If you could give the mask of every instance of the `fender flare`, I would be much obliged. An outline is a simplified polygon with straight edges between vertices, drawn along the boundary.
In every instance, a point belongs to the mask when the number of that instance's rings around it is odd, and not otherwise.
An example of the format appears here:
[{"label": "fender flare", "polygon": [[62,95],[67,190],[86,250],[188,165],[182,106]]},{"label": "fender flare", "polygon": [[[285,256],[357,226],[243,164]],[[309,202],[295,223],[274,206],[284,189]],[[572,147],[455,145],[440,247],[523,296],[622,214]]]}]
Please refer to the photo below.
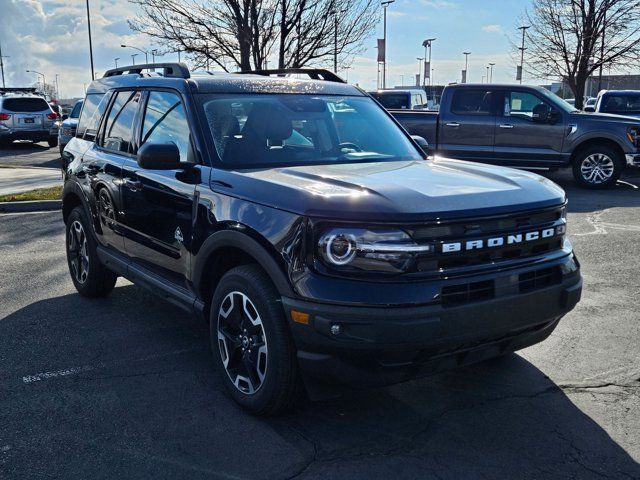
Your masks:
[{"label": "fender flare", "polygon": [[240,250],[253,257],[270,278],[281,296],[294,296],[292,288],[282,268],[263,246],[257,241],[246,234],[235,230],[223,230],[215,233],[205,240],[197,255],[197,260],[192,273],[192,282],[197,292],[200,293],[204,275],[206,274],[205,267],[211,257],[217,250],[227,247],[232,247]]}]

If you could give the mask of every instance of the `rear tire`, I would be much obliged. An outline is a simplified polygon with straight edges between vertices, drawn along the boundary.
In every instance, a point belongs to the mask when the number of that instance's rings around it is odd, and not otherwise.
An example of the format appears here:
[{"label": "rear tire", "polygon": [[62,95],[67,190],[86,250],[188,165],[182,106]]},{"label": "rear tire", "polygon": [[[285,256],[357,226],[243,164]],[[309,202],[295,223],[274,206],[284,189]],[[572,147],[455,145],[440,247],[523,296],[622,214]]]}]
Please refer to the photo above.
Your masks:
[{"label": "rear tire", "polygon": [[574,178],[581,187],[593,189],[603,189],[608,188],[615,184],[619,178],[624,168],[624,160],[618,152],[614,149],[605,145],[596,145],[582,149],[577,153],[573,162],[573,174]]},{"label": "rear tire", "polygon": [[256,265],[246,265],[234,268],[225,274],[220,281],[212,298],[210,314],[210,340],[215,363],[228,392],[235,402],[254,415],[269,416],[281,414],[292,406],[300,389],[300,379],[295,348],[277,292],[269,277]]},{"label": "rear tire", "polygon": [[48,142],[48,146],[51,148],[57,147],[58,145],[58,138],[56,137],[49,137]]},{"label": "rear tire", "polygon": [[91,226],[82,207],[76,207],[69,215],[66,226],[66,244],[67,260],[71,278],[77,291],[82,295],[88,297],[104,297],[113,290],[118,276],[109,270],[101,264],[97,254],[97,243],[91,231]]}]

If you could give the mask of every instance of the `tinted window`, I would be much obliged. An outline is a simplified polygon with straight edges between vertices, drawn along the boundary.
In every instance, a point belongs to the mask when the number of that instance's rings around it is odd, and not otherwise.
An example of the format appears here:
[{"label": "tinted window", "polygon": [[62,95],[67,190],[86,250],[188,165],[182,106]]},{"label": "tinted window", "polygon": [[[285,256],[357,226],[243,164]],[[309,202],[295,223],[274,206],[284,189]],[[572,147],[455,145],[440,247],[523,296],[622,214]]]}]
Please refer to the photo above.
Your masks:
[{"label": "tinted window", "polygon": [[94,141],[99,123],[100,119],[106,108],[107,102],[100,102],[103,100],[104,94],[89,94],[83,103],[83,107],[81,111],[77,129],[76,136],[80,138],[84,136],[85,140]]},{"label": "tinted window", "polygon": [[43,98],[22,98],[18,97],[16,98],[8,98],[3,101],[2,108],[7,111],[16,112],[41,112],[46,110],[51,111],[49,104]]},{"label": "tinted window", "polygon": [[615,113],[640,113],[640,94],[632,95],[622,95],[606,94],[602,100],[600,109],[602,112]]},{"label": "tinted window", "polygon": [[410,95],[406,93],[379,93],[375,92],[371,94],[383,106],[388,109],[410,109]]},{"label": "tinted window", "polygon": [[402,131],[374,101],[367,97],[346,97],[266,94],[258,95],[200,95],[202,105],[216,149],[222,161],[231,166],[254,167],[280,165],[331,164],[401,160],[422,160],[421,156]]},{"label": "tinted window", "polygon": [[491,115],[492,92],[484,90],[477,90],[461,89],[455,91],[453,95],[451,111],[455,114],[464,115]]},{"label": "tinted window", "polygon": [[140,92],[122,91],[117,93],[108,116],[104,132],[104,139],[102,143],[103,148],[116,152],[131,153],[132,149],[131,145],[133,136],[132,128],[136,112],[139,104]]},{"label": "tinted window", "polygon": [[75,104],[75,105],[69,116],[71,118],[79,118],[82,107],[83,102],[81,101],[80,101]]},{"label": "tinted window", "polygon": [[518,117],[523,118],[531,121],[533,117],[533,109],[538,105],[545,103],[537,96],[527,92],[517,91],[513,91],[511,92],[506,92],[504,100],[504,116]]},{"label": "tinted window", "polygon": [[141,145],[146,142],[157,143],[166,143],[171,142],[179,147],[181,161],[187,161],[188,150],[189,146],[189,127],[181,100],[179,96],[175,94],[166,92],[151,92],[150,94],[145,113]]}]

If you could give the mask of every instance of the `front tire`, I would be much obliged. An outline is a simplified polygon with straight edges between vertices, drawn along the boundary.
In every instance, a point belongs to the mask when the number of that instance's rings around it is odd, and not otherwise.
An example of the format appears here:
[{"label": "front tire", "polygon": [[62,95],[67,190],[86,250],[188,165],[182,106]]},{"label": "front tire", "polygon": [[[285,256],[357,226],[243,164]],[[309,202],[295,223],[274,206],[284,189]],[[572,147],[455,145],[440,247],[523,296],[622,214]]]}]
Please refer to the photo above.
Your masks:
[{"label": "front tire", "polygon": [[106,268],[101,264],[97,254],[97,243],[90,231],[90,224],[86,218],[84,211],[81,207],[76,207],[69,215],[66,227],[66,247],[67,259],[70,275],[76,289],[81,295],[88,297],[103,297],[109,294],[113,289],[117,279],[117,275]]},{"label": "front tire", "polygon": [[229,394],[237,403],[252,414],[263,416],[277,415],[286,411],[293,405],[300,383],[295,349],[277,292],[268,276],[257,265],[247,265],[234,268],[225,274],[219,282],[212,299],[210,314],[210,339],[214,360]]},{"label": "front tire", "polygon": [[605,145],[601,146],[597,145],[585,148],[578,153],[573,163],[573,176],[580,186],[592,189],[601,189],[608,188],[615,184],[622,172],[624,167],[624,160],[616,150]]},{"label": "front tire", "polygon": [[49,137],[48,142],[48,146],[51,148],[57,147],[58,145],[58,138],[56,137]]}]

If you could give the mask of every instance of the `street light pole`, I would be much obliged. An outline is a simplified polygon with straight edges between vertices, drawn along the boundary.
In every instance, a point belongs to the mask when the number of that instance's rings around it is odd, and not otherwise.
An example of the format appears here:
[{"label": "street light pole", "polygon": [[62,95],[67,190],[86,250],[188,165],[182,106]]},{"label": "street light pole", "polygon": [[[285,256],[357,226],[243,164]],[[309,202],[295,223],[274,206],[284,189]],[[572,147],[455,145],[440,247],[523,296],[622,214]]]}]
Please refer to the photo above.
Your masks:
[{"label": "street light pole", "polygon": [[387,42],[387,7],[391,4],[395,2],[395,0],[388,0],[380,2],[383,8],[384,13],[383,28],[384,58],[382,74],[382,89],[386,88],[386,74]]},{"label": "street light pole", "polygon": [[116,69],[118,66],[118,61],[120,58],[121,57],[116,57],[115,59],[114,57],[115,67]]},{"label": "street light pole", "polygon": [[33,70],[26,70],[27,73],[35,73],[38,75],[42,76],[43,90],[43,94],[47,95],[46,94],[46,83],[45,76],[43,73]]},{"label": "street light pole", "polygon": [[600,65],[599,70],[598,89],[599,93],[602,88],[603,63],[604,57],[605,38],[606,22],[606,15],[607,9],[605,6],[603,14],[603,20],[602,35],[600,53]]},{"label": "street light pole", "polygon": [[131,55],[132,61],[132,65],[135,65],[135,56],[139,55],[137,54],[133,54]]},{"label": "street light pole", "polygon": [[145,54],[145,61],[148,65],[148,53],[147,51],[137,47],[129,45],[121,44],[121,47],[124,48],[132,48],[141,52]]},{"label": "street light pole", "polygon": [[493,65],[494,67],[495,63],[489,63],[490,69],[489,83],[492,83]]},{"label": "street light pole", "polygon": [[0,69],[2,80],[2,85],[4,89],[6,87],[5,83],[4,68],[3,58],[1,44],[0,45]]},{"label": "street light pole", "polygon": [[60,98],[59,88],[59,84],[58,80],[59,74],[56,73],[55,76],[56,92],[56,96],[59,101]]},{"label": "street light pole", "polygon": [[525,40],[526,30],[530,28],[530,26],[520,26],[522,27],[518,27],[518,29],[522,30],[522,40],[521,47],[518,49],[521,51],[520,66],[520,84],[522,84],[523,72],[524,50],[525,52]]},{"label": "street light pole", "polygon": [[473,52],[463,52],[463,54],[465,57],[465,78],[463,83],[468,83],[468,56]]},{"label": "street light pole", "polygon": [[90,55],[91,71],[92,81],[95,80],[94,63],[93,59],[92,42],[91,28],[90,19],[90,15],[89,0],[86,0],[87,21],[88,25],[89,48]]},{"label": "street light pole", "polygon": [[426,57],[416,57],[416,58],[418,61],[418,69],[417,82],[417,86],[421,85],[420,84],[420,77],[422,65],[422,61],[426,59]]},{"label": "street light pole", "polygon": [[486,69],[486,78],[488,84],[489,82],[489,72],[490,68],[487,64]]}]

